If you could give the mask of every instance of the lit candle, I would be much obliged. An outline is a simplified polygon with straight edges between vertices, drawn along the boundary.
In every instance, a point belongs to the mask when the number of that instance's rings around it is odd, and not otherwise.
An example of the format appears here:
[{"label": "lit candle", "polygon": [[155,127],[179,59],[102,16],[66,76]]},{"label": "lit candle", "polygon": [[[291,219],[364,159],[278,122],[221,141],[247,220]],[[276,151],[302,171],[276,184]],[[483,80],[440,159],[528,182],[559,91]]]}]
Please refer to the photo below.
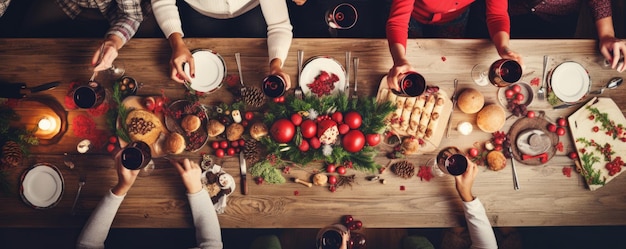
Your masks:
[{"label": "lit candle", "polygon": [[462,122],[458,124],[457,129],[459,132],[460,133],[464,135],[468,135],[472,132],[473,128],[472,124],[469,122]]},{"label": "lit candle", "polygon": [[55,129],[56,127],[56,122],[54,119],[47,117],[43,117],[38,123],[38,128],[43,131],[51,131]]}]

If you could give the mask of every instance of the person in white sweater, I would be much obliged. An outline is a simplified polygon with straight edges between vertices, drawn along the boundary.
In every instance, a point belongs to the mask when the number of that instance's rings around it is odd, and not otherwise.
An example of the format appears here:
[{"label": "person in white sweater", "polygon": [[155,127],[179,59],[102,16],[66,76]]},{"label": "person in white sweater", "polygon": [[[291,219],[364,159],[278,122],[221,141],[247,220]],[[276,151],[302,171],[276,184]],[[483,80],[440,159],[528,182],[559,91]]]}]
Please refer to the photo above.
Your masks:
[{"label": "person in white sweater", "polygon": [[[184,185],[187,191],[188,200],[191,208],[196,235],[197,248],[210,249],[218,249],[223,247],[219,222],[215,209],[207,191],[203,187],[201,181],[201,169],[198,164],[187,159],[180,161],[170,161],[180,174]],[[127,193],[134,183],[140,170],[129,170],[117,162],[118,182],[104,197],[97,206],[79,235],[77,242],[76,247],[80,249],[87,248],[104,248],[104,243],[116,214],[118,209]]]},{"label": "person in white sweater", "polygon": [[[183,40],[184,35],[183,26],[190,29],[190,33],[202,34],[206,36],[212,34],[210,30],[226,29],[237,34],[242,34],[238,37],[246,37],[247,29],[258,30],[258,24],[264,24],[262,20],[254,21],[259,11],[266,24],[267,41],[269,62],[269,74],[281,76],[286,82],[287,90],[291,85],[290,76],[282,71],[282,67],[286,59],[291,43],[293,35],[286,2],[282,0],[214,0],[210,1],[194,0],[152,0],[153,12],[158,23],[165,36],[169,41],[172,51],[170,62],[171,72],[170,77],[178,83],[190,82],[195,75],[195,66],[191,52]],[[183,63],[189,63],[190,69],[190,76],[183,71]],[[245,25],[234,26],[234,22],[223,22],[229,19],[235,19]],[[208,32],[198,32],[204,30]]]}]

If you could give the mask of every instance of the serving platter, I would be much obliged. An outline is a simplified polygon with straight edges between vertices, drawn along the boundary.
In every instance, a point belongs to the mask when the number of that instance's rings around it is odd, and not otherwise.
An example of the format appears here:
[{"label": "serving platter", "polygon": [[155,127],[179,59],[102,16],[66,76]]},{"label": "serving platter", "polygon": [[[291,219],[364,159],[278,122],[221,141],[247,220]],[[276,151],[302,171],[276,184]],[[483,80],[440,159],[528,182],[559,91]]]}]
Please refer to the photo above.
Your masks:
[{"label": "serving platter", "polygon": [[581,167],[579,169],[585,180],[590,190],[595,190],[603,186],[618,176],[623,172],[621,162],[615,167],[621,171],[613,172],[606,167],[612,162],[616,162],[620,157],[622,161],[626,159],[626,119],[617,104],[610,98],[602,97],[603,98],[594,97],[582,106],[575,112],[568,117],[568,121],[578,157],[579,162]]},{"label": "serving platter", "polygon": [[[155,143],[151,144],[147,144],[150,146],[152,158],[159,158],[164,156],[167,154],[164,149],[164,143],[166,139],[169,132],[165,127],[163,127],[159,136]],[[144,110],[146,109],[143,103],[144,97],[138,96],[128,96],[122,101],[122,105],[123,105],[130,111],[137,109]],[[161,122],[164,123],[164,116],[162,112],[154,113]],[[121,147],[123,148],[127,146],[128,142],[122,139],[118,139]],[[121,126],[121,121],[118,116],[117,127]]]},{"label": "serving platter", "polygon": [[338,76],[338,81],[334,83],[334,87],[330,94],[331,95],[335,95],[344,92],[346,84],[346,73],[344,68],[339,62],[334,59],[330,57],[322,56],[315,56],[305,62],[302,71],[300,75],[299,82],[301,88],[304,94],[312,94],[311,90],[308,85],[314,82],[317,76],[321,74],[323,70],[329,74],[334,74]]},{"label": "serving platter", "polygon": [[[187,100],[178,100],[171,103],[165,112],[167,113],[164,116],[166,128],[171,132],[176,132],[182,135],[186,141],[186,146],[185,150],[188,151],[195,152],[201,149],[207,142],[209,138],[207,130],[208,118],[207,108],[199,104],[195,105],[191,102]],[[181,125],[181,122],[186,115],[195,115],[199,117],[201,121],[201,125],[196,131],[190,132],[184,131]]]},{"label": "serving platter", "polygon": [[48,163],[37,163],[29,168],[21,175],[20,194],[23,201],[32,207],[38,209],[45,209],[53,207],[60,201],[64,192],[64,180],[61,173],[56,166]]},{"label": "serving platter", "polygon": [[[377,103],[381,103],[385,101],[390,101],[395,104],[397,108],[395,112],[391,114],[389,129],[399,136],[413,136],[424,141],[416,154],[420,154],[435,151],[439,146],[444,136],[447,124],[452,112],[453,106],[452,101],[445,91],[439,89],[435,92],[427,90],[425,94],[415,97],[399,97],[390,91],[387,82],[387,76],[385,75],[380,82],[376,98]],[[423,123],[422,116],[427,111],[428,115],[424,116],[427,120]],[[431,94],[434,103],[428,104]],[[397,118],[400,118],[399,123],[394,122]],[[425,128],[424,129],[416,128],[416,126]]]},{"label": "serving platter", "polygon": [[213,164],[207,170],[202,173],[201,180],[203,186],[207,191],[218,214],[223,213],[225,210],[227,202],[227,197],[231,195],[235,191],[236,185],[234,178],[229,174],[225,172],[223,168],[219,165]]},{"label": "serving platter", "polygon": [[[548,132],[547,127],[550,122],[543,117],[529,118],[525,117],[517,120],[509,129],[508,136],[511,142],[511,148],[513,157],[520,162],[527,165],[541,165],[546,163],[556,155],[556,146],[559,141],[558,135],[553,132]],[[539,136],[549,143],[549,146],[538,146],[542,148],[531,148],[531,145],[527,142],[531,135]],[[544,161],[542,161],[542,157],[536,157],[542,153],[546,153]]]}]

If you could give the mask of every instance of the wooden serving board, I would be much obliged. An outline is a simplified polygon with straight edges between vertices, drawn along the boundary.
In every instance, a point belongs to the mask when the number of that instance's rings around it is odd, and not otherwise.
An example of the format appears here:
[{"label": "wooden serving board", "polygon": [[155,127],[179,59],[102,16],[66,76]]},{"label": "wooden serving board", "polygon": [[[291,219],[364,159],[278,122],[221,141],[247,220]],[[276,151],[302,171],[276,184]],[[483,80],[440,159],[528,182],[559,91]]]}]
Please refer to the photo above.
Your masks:
[{"label": "wooden serving board", "polygon": [[[168,133],[167,129],[163,126],[160,136],[154,144],[149,145],[151,149],[151,156],[154,158],[159,158],[165,156],[167,153],[163,149],[163,145]],[[144,105],[142,104],[144,97],[138,96],[127,96],[122,102],[122,106],[123,105],[129,109],[129,111],[136,109],[145,109]],[[164,115],[161,113],[154,114],[160,119],[163,125],[165,125]],[[121,139],[118,139],[122,148],[126,147],[128,143]],[[119,127],[120,121],[118,118],[117,123]]]},{"label": "wooden serving board", "polygon": [[[622,170],[611,176],[606,166],[609,161],[597,147],[610,145],[611,151],[615,153],[611,154],[612,161],[618,157],[622,157],[622,161],[626,161],[626,119],[620,109],[611,98],[596,98],[590,100],[581,107],[574,113],[568,117],[569,126],[573,137],[583,175],[590,190],[595,190],[605,185],[624,171],[623,166],[618,166]],[[609,129],[603,126],[603,120],[606,122],[613,122]],[[624,131],[620,128],[614,129],[616,127],[622,127]],[[599,127],[597,132],[594,127]],[[611,135],[606,133],[612,131]]]},{"label": "wooden serving board", "polygon": [[[436,93],[444,100],[443,107],[439,113],[439,117],[435,127],[432,131],[432,135],[428,138],[421,138],[424,142],[416,154],[421,154],[435,151],[439,146],[444,136],[447,124],[453,109],[453,104],[447,93],[440,89]],[[376,99],[378,103],[388,100],[385,93],[392,94],[389,89],[387,82],[387,76],[384,76],[381,80],[377,94]],[[389,124],[388,128],[399,136],[414,136],[418,137],[419,132],[402,129]],[[406,99],[416,99],[419,97],[412,97]],[[403,108],[402,106],[397,108]]]}]

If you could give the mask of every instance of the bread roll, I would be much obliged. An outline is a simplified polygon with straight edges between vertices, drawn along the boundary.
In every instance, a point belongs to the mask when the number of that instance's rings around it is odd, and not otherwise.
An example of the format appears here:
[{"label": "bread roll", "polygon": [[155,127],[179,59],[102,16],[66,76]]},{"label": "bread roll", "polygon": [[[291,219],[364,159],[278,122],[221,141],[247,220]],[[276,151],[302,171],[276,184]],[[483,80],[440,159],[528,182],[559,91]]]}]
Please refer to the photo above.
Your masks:
[{"label": "bread roll", "polygon": [[487,160],[488,166],[491,170],[498,171],[502,169],[506,166],[506,158],[502,152],[494,150],[494,151],[489,152],[487,155]]},{"label": "bread roll", "polygon": [[256,122],[250,126],[250,131],[249,131],[252,138],[256,140],[260,140],[262,137],[267,135],[268,133],[268,129],[266,125],[264,123],[260,122]]},{"label": "bread roll", "polygon": [[187,115],[182,119],[181,124],[181,126],[185,131],[190,133],[195,131],[198,130],[201,125],[201,121],[199,117],[195,115]]},{"label": "bread roll", "polygon": [[462,92],[459,96],[457,100],[457,105],[461,111],[467,114],[471,114],[475,113],[479,111],[483,108],[484,104],[484,96],[477,90],[472,88],[468,88]]},{"label": "bread roll", "polygon": [[215,137],[223,133],[224,132],[226,127],[220,122],[214,119],[210,119],[207,126],[207,132],[209,137]]},{"label": "bread roll", "polygon": [[506,120],[505,113],[504,109],[500,106],[495,104],[489,104],[482,109],[477,115],[477,125],[482,131],[486,132],[491,133],[495,132],[499,130],[503,127]]},{"label": "bread roll", "polygon": [[181,134],[174,132],[169,134],[165,142],[165,149],[166,153],[171,154],[179,154],[183,152],[186,147],[186,143],[185,139]]}]

